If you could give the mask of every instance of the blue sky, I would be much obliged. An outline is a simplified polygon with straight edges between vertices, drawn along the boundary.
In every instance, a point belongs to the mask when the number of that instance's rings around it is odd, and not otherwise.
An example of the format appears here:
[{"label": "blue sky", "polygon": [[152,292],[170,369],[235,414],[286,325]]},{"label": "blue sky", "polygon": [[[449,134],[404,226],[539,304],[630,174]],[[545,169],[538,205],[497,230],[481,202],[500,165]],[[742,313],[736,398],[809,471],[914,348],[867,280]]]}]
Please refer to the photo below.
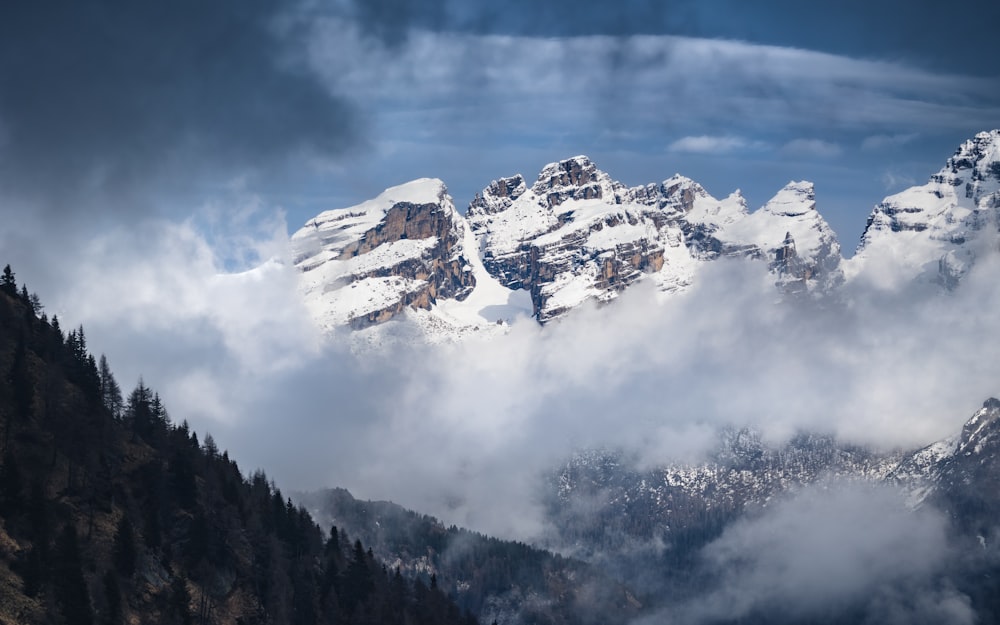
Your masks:
[{"label": "blue sky", "polygon": [[191,218],[215,228],[220,207],[252,197],[259,219],[283,210],[291,232],[320,210],[354,204],[408,178],[442,177],[461,209],[491,179],[519,172],[530,178],[546,163],[583,152],[627,185],[654,182],[681,172],[721,197],[740,187],[755,209],[792,178],[816,181],[819,205],[851,254],[872,205],[887,194],[926,180],[961,141],[978,131],[1000,125],[1000,71],[994,55],[997,4],[986,0],[944,12],[936,3],[897,1],[836,3],[625,0],[621,2],[507,2],[311,0],[281,9],[264,1],[176,2],[167,7],[107,0],[90,3],[5,3],[0,13],[0,190],[7,214],[84,217],[87,224],[129,223],[148,217]]}]

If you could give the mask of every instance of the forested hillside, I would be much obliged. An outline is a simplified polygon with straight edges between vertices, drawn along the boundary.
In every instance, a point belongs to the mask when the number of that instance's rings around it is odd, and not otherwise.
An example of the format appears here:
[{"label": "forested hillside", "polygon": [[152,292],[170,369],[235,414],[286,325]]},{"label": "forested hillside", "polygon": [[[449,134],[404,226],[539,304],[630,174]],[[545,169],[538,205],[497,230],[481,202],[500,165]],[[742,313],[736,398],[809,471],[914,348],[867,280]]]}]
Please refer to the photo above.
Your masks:
[{"label": "forested hillside", "polygon": [[207,434],[201,441],[185,422],[173,423],[157,393],[142,381],[125,396],[105,358],[91,355],[82,326],[65,332],[56,317],[47,318],[38,297],[27,292],[8,265],[0,279],[0,565],[0,623],[63,623],[70,625],[137,623],[189,624],[338,623],[470,624],[477,622],[448,599],[433,577],[410,580],[376,562],[372,551],[340,531],[323,532],[306,511],[293,505],[261,471],[247,477]]},{"label": "forested hillside", "polygon": [[345,489],[334,489],[294,495],[321,521],[336,525],[359,537],[372,547],[377,558],[402,569],[405,574],[435,574],[442,589],[450,593],[461,607],[479,615],[484,622],[513,623],[571,623],[612,625],[626,623],[642,614],[651,599],[645,596],[637,596],[628,588],[601,569],[576,558],[565,557],[519,542],[502,540],[453,526],[447,527],[436,518],[410,511],[390,502],[357,500]]}]

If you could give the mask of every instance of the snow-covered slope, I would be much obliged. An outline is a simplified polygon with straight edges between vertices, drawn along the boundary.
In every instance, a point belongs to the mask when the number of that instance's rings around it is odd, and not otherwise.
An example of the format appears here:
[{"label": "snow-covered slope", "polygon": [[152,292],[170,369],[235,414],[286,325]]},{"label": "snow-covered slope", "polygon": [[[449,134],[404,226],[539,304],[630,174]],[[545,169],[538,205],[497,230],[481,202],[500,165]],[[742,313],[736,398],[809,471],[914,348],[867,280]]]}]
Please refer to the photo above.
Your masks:
[{"label": "snow-covered slope", "polygon": [[750,215],[739,191],[722,200],[711,197],[698,183],[678,175],[661,183],[629,188],[599,169],[584,155],[547,165],[530,188],[521,175],[495,180],[471,204],[466,217],[478,240],[486,268],[506,286],[530,290],[537,319],[545,321],[561,315],[589,299],[607,302],[638,279],[649,278],[667,293],[691,285],[701,264],[724,255],[766,259],[781,285],[795,291],[831,287],[840,281],[840,250],[835,235],[815,209],[815,196],[810,183],[792,183],[760,210]]},{"label": "snow-covered slope", "polygon": [[406,319],[409,330],[395,333],[404,338],[435,341],[503,333],[507,322],[526,314],[543,323],[566,314],[587,301],[608,302],[639,280],[651,281],[667,296],[696,282],[705,264],[726,257],[766,263],[779,293],[824,297],[849,282],[893,290],[914,282],[933,282],[953,289],[979,256],[1000,249],[1000,129],[967,140],[928,183],[886,198],[872,213],[857,255],[844,262],[837,237],[818,211],[815,190],[810,182],[790,182],[762,207],[751,213],[739,191],[717,200],[695,181],[676,175],[659,183],[628,187],[601,170],[585,155],[547,164],[532,183],[520,174],[494,180],[472,201],[465,216],[457,212],[440,179],[422,179],[393,188],[358,206],[321,213],[293,236],[306,302],[323,328],[349,327],[379,343],[386,332],[373,328],[390,319]]},{"label": "snow-covered slope", "polygon": [[981,514],[990,509],[1000,510],[1000,400],[991,397],[965,424],[960,433],[932,444],[909,455],[891,474],[891,479],[909,488],[912,505],[917,506],[930,499],[938,501],[949,499],[943,503],[951,507],[968,505],[973,502],[978,502],[970,512]]},{"label": "snow-covered slope", "polygon": [[475,248],[476,243],[462,217],[456,210],[443,182],[437,179],[421,179],[388,189],[373,199],[356,206],[322,212],[292,236],[296,267],[301,271],[301,288],[309,310],[325,331],[347,326],[369,336],[365,338],[379,341],[368,328],[399,316],[411,319],[426,337],[459,335],[471,331],[490,329],[499,322],[522,314],[526,298],[500,285],[486,272]]},{"label": "snow-covered slope", "polygon": [[941,170],[926,183],[885,198],[872,212],[856,256],[849,263],[848,276],[884,289],[897,289],[915,280],[936,283],[950,289],[955,287],[981,254],[997,249],[1000,202],[1000,129],[981,133],[962,144]]},{"label": "snow-covered slope", "polygon": [[591,298],[606,302],[643,275],[660,271],[665,263],[665,247],[682,245],[683,237],[676,224],[665,218],[656,219],[646,205],[622,200],[625,187],[601,171],[584,155],[545,166],[530,189],[520,175],[494,181],[472,202],[467,213],[469,224],[479,243],[486,269],[506,286],[530,291],[535,314],[541,322],[557,316]]},{"label": "snow-covered slope", "polygon": [[812,183],[804,181],[789,183],[759,210],[743,219],[728,225],[723,231],[723,236],[739,244],[754,247],[766,256],[770,268],[778,277],[780,285],[791,291],[829,292],[843,281],[841,249],[836,235],[816,209],[815,191]]}]

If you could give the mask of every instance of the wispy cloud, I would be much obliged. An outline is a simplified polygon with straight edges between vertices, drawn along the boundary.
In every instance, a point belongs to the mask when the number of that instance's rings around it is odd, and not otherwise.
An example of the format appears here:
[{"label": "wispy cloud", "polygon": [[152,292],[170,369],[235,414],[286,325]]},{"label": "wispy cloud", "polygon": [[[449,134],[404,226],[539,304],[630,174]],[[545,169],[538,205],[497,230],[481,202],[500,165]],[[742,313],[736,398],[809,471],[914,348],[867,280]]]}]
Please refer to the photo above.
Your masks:
[{"label": "wispy cloud", "polygon": [[864,622],[944,622],[970,625],[976,620],[969,598],[936,579],[948,570],[950,553],[945,516],[930,507],[915,512],[905,506],[900,492],[885,487],[835,482],[814,486],[771,503],[760,515],[751,515],[734,524],[704,550],[705,562],[717,583],[659,618],[669,623],[708,623],[756,617],[768,622],[776,618],[804,621],[835,612],[856,614]]},{"label": "wispy cloud", "polygon": [[724,154],[749,149],[757,150],[765,148],[766,144],[760,141],[752,141],[736,136],[718,136],[701,135],[683,137],[671,143],[667,149],[672,152],[704,154]]},{"label": "wispy cloud", "polygon": [[919,136],[917,133],[900,133],[891,135],[881,134],[868,136],[862,141],[861,148],[864,150],[877,150],[902,146],[911,142]]},{"label": "wispy cloud", "polygon": [[884,186],[887,191],[893,190],[897,190],[917,184],[915,178],[910,175],[891,170],[885,170],[881,176],[881,180]]},{"label": "wispy cloud", "polygon": [[799,156],[808,156],[822,158],[833,158],[840,155],[843,152],[841,146],[835,143],[817,139],[796,138],[786,143],[782,146],[781,150],[784,154]]},{"label": "wispy cloud", "polygon": [[[434,104],[434,112],[480,116],[514,127],[530,124],[560,132],[579,121],[602,116],[605,122],[648,128],[732,127],[766,130],[768,126],[814,128],[818,125],[843,129],[910,128],[915,124],[932,122],[938,127],[965,126],[977,119],[985,126],[995,120],[1000,109],[994,86],[987,80],[936,73],[887,62],[870,61],[805,50],[730,41],[667,36],[533,38],[529,37],[464,35],[415,31],[400,51],[391,52],[372,45],[356,28],[342,20],[333,19],[315,23],[310,48],[313,67],[332,84],[391,109],[403,102]],[[956,107],[952,93],[977,95],[972,104]],[[722,136],[754,136],[740,131]],[[570,111],[577,117],[559,121]]]}]

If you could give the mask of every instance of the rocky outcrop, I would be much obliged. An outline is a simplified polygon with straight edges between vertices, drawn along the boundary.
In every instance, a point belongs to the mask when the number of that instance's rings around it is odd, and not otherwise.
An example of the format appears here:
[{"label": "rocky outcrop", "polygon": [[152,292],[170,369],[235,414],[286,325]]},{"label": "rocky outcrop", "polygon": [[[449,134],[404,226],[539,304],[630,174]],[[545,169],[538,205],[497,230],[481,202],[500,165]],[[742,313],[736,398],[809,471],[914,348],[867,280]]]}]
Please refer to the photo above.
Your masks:
[{"label": "rocky outcrop", "polygon": [[886,198],[872,210],[856,256],[851,262],[851,274],[865,278],[869,266],[878,267],[879,286],[888,289],[898,289],[914,280],[935,283],[947,289],[955,288],[981,254],[997,248],[1000,207],[1000,130],[978,133],[974,138],[962,144],[941,170],[924,185],[911,188]]},{"label": "rocky outcrop", "polygon": [[781,446],[767,445],[758,432],[748,428],[719,430],[717,444],[704,463],[638,468],[625,453],[606,450],[578,451],[552,474],[543,500],[553,532],[550,540],[556,548],[584,547],[583,554],[616,551],[645,565],[643,550],[659,556],[701,545],[694,538],[707,527],[707,536],[743,514],[744,510],[760,507],[790,491],[835,476],[875,483],[882,482],[899,461],[899,454],[885,453],[842,443],[827,435],[800,434]]},{"label": "rocky outcrop", "polygon": [[784,290],[818,292],[841,282],[839,245],[833,232],[815,209],[815,196],[810,183],[791,183],[760,211],[749,215],[744,198],[737,192],[721,201],[710,196],[699,184],[677,175],[661,183],[628,188],[601,171],[586,157],[580,156],[547,165],[529,189],[520,175],[493,181],[471,204],[466,217],[479,242],[487,269],[509,288],[530,290],[536,316],[542,323],[559,316],[588,299],[608,302],[635,281],[648,277],[666,292],[689,286],[700,263],[723,257],[766,258]]},{"label": "rocky outcrop", "polygon": [[[440,180],[425,179],[397,187],[359,206],[322,213],[293,237],[309,305],[326,328],[348,325],[359,329],[394,318],[406,310],[426,310],[421,328],[446,334],[457,325],[469,332],[505,323],[529,308],[538,322],[550,322],[587,301],[608,302],[641,279],[651,282],[664,294],[684,289],[695,281],[704,264],[728,257],[765,262],[781,294],[821,299],[847,283],[893,289],[922,280],[955,289],[979,255],[1000,249],[1000,129],[965,142],[928,184],[888,197],[873,210],[857,255],[844,262],[837,237],[819,212],[813,183],[791,181],[761,208],[751,213],[739,190],[720,201],[692,180],[676,175],[659,183],[630,187],[612,179],[584,155],[546,165],[532,183],[520,174],[492,181],[471,203],[465,216],[458,215]],[[464,301],[475,291],[468,305],[443,310],[441,304]]]},{"label": "rocky outcrop", "polygon": [[970,531],[983,532],[994,524],[1000,512],[1000,400],[991,397],[965,424],[959,434],[930,445],[907,456],[889,478],[911,489],[911,505],[918,506],[929,501],[950,510]]},{"label": "rocky outcrop", "polygon": [[789,183],[760,209],[729,226],[722,234],[732,242],[752,247],[757,255],[767,260],[769,269],[777,277],[776,285],[787,293],[828,293],[844,281],[840,246],[836,235],[816,209],[815,191],[812,183],[803,181]]},{"label": "rocky outcrop", "polygon": [[292,241],[297,253],[295,264],[302,272],[306,301],[322,324],[329,328],[345,325],[357,329],[389,320],[408,308],[429,309],[440,298],[464,299],[476,284],[464,248],[465,226],[441,180],[424,179],[389,189],[373,200],[354,207],[324,212],[293,235]]},{"label": "rocky outcrop", "polygon": [[[694,182],[678,176],[662,183],[630,188],[614,180],[583,155],[545,166],[529,189],[520,175],[494,181],[472,202],[467,213],[468,222],[479,243],[485,267],[507,287],[530,291],[536,318],[543,322],[562,315],[589,298],[601,302],[611,300],[635,281],[653,275],[665,289],[684,287],[691,279],[691,252],[686,248],[685,215],[702,202],[719,204]],[[707,241],[714,229],[703,226],[701,241]]]}]

